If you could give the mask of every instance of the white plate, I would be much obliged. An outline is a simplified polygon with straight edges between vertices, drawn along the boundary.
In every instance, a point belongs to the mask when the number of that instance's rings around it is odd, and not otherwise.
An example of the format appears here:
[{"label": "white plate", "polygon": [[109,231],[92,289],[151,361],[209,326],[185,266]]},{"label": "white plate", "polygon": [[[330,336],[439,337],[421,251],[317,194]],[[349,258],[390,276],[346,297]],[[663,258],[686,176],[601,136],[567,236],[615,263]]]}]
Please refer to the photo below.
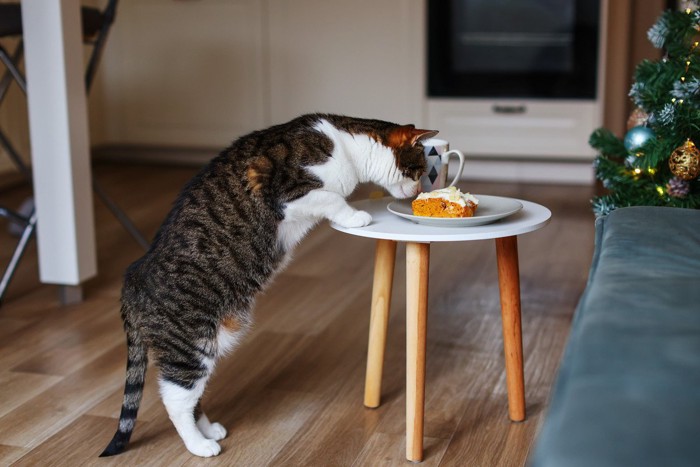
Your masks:
[{"label": "white plate", "polygon": [[485,195],[473,195],[479,200],[479,204],[476,213],[473,217],[460,218],[443,218],[419,216],[413,215],[411,205],[412,200],[399,200],[388,203],[387,208],[391,213],[419,224],[444,227],[467,227],[488,224],[507,217],[521,210],[523,206],[518,200],[504,197]]}]

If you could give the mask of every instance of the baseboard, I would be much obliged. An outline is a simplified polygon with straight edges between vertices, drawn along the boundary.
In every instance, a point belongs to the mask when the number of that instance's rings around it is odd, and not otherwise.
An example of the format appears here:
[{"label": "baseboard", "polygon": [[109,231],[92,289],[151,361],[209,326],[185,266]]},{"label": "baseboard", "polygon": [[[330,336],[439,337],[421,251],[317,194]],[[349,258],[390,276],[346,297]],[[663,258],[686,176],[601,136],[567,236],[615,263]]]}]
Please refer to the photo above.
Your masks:
[{"label": "baseboard", "polygon": [[94,160],[116,162],[159,164],[190,166],[202,166],[215,157],[220,152],[221,148],[180,147],[136,145],[124,145],[116,144],[114,145],[103,145],[92,148],[92,156]]},{"label": "baseboard", "polygon": [[29,186],[29,182],[26,176],[18,171],[10,168],[8,170],[0,172],[0,191],[8,190],[24,184]]}]

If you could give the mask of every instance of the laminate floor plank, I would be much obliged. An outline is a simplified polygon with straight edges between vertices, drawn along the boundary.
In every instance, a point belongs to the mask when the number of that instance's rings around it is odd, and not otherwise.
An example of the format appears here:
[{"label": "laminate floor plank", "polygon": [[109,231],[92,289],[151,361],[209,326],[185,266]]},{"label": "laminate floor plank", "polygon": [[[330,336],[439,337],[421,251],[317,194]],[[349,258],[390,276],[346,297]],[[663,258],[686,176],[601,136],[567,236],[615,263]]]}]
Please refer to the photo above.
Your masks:
[{"label": "laminate floor plank", "polygon": [[1,417],[24,404],[57,383],[62,381],[63,377],[12,371],[4,371],[0,373],[0,398],[3,402],[0,406],[0,417]]},{"label": "laminate floor plank", "polygon": [[[141,409],[128,451],[110,459],[97,459],[116,429],[123,391],[126,351],[119,313],[119,296],[125,267],[144,253],[99,201],[95,201],[99,276],[84,284],[84,303],[61,307],[56,287],[39,283],[35,242],[31,244],[0,308],[0,465],[139,466],[239,465],[244,466],[344,466],[405,465],[405,246],[398,245],[382,385],[382,404],[375,410],[362,405],[375,242],[339,233],[322,221],[296,249],[293,260],[256,302],[254,326],[237,349],[218,363],[203,400],[204,411],[229,429],[220,456],[205,460],[190,456],[176,433],[159,398],[156,369],[149,367]],[[589,205],[592,187],[473,182],[459,182],[463,191],[528,199],[551,208],[554,217],[545,229],[518,237],[527,419],[513,424],[508,418],[499,297],[494,241],[484,241],[431,245],[425,420],[425,466],[523,466],[541,423],[577,302],[584,287],[593,248],[593,217]],[[94,168],[100,182],[148,238],[152,238],[182,186],[197,170],[193,168],[100,163]],[[2,205],[17,206],[32,193],[22,186],[0,193]],[[7,261],[15,240],[0,227],[0,261]],[[353,199],[367,197],[376,187],[360,187]]]},{"label": "laminate floor plank", "polygon": [[[404,467],[411,464],[405,458],[405,434],[389,434],[377,432],[370,437],[365,446],[353,465],[353,467],[375,466],[398,467]],[[435,438],[425,437],[423,442],[424,452],[424,460],[418,465],[428,467],[439,466],[446,450],[449,444],[449,440]]]},{"label": "laminate floor plank", "polygon": [[13,446],[7,446],[0,444],[0,465],[13,465],[13,463],[28,453],[29,450],[25,448],[21,448]]},{"label": "laminate floor plank", "polygon": [[78,370],[68,375],[63,379],[0,418],[0,443],[20,447],[33,447],[44,441],[95,405],[104,395],[107,390],[123,380],[123,362],[114,359],[111,353],[107,353],[102,356],[87,363]]}]

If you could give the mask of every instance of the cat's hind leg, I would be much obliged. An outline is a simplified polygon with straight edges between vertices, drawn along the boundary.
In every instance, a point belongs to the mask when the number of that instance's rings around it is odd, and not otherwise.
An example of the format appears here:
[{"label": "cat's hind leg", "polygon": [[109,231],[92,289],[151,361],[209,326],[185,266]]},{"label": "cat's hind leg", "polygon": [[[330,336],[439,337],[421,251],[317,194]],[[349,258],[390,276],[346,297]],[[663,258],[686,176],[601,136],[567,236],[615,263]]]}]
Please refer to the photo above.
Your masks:
[{"label": "cat's hind leg", "polygon": [[227,431],[224,426],[219,423],[211,422],[201,408],[201,402],[198,402],[195,408],[194,417],[196,421],[196,426],[206,438],[218,441],[226,437]]},{"label": "cat's hind leg", "polygon": [[168,365],[161,365],[161,378],[159,382],[161,396],[169,417],[189,452],[200,457],[209,457],[219,455],[221,448],[215,439],[210,439],[200,431],[195,420],[195,410],[202,395],[210,374],[210,370],[192,384],[178,384],[168,377],[169,370]]},{"label": "cat's hind leg", "polygon": [[[220,323],[217,334],[217,357],[221,357],[232,351],[238,344],[247,331],[250,326],[250,322],[243,317],[247,315],[242,313],[235,316],[231,315],[224,318]],[[220,440],[226,437],[227,431],[225,427],[219,423],[215,422],[211,422],[201,408],[201,401],[199,401],[195,408],[194,417],[196,421],[196,426],[206,438],[214,440]]]}]

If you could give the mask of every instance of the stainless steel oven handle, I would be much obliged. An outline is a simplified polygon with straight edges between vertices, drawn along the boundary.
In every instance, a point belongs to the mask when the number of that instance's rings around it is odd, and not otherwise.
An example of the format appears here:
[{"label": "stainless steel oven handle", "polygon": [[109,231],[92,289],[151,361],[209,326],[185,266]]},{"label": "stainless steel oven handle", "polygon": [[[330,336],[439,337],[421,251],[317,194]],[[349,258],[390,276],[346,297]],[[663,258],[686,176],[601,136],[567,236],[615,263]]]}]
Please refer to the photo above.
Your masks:
[{"label": "stainless steel oven handle", "polygon": [[523,114],[527,112],[527,107],[524,105],[499,105],[497,104],[492,106],[492,110],[494,113],[507,114]]}]

